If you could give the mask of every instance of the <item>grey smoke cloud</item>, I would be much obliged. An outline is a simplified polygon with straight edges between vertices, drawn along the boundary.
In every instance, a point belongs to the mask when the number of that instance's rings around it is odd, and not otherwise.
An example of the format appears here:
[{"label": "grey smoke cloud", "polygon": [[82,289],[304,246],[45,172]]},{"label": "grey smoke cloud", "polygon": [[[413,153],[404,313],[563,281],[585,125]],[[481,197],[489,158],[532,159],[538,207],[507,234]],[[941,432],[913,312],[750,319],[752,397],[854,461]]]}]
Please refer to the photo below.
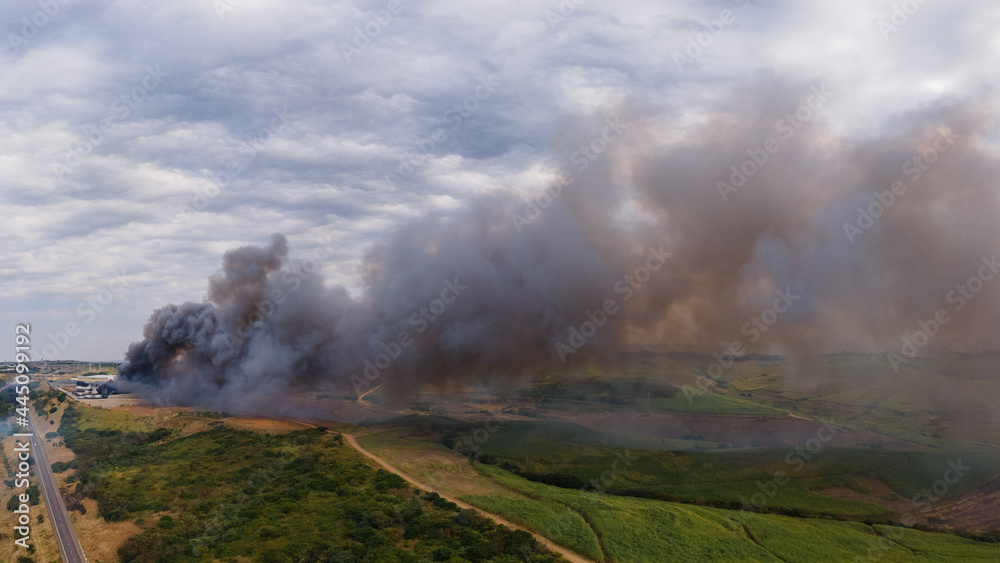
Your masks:
[{"label": "grey smoke cloud", "polygon": [[[248,246],[226,253],[222,272],[210,280],[205,302],[166,306],[153,313],[140,342],[130,345],[121,374],[170,402],[276,411],[274,393],[327,389],[350,392],[366,364],[407,331],[414,341],[380,375],[389,393],[402,396],[422,386],[509,378],[591,362],[615,366],[629,350],[643,349],[717,351],[740,339],[749,350],[801,354],[842,350],[883,351],[898,349],[900,336],[933,313],[950,290],[999,245],[1000,225],[996,223],[998,162],[990,142],[998,113],[987,95],[945,100],[885,119],[865,133],[838,130],[820,113],[811,117],[725,202],[715,184],[775,132],[775,122],[814,95],[808,83],[767,76],[734,85],[729,93],[706,103],[706,117],[664,137],[659,124],[679,122],[684,109],[629,102],[617,108],[632,127],[531,222],[515,228],[509,215],[524,210],[527,198],[504,189],[466,199],[460,206],[405,221],[367,251],[360,269],[361,291],[327,285],[317,272],[304,277],[283,236],[275,233],[268,246]],[[985,290],[928,344],[926,351],[997,349],[999,293]],[[670,257],[564,365],[555,347],[615,293],[615,284],[644,261],[649,248],[662,246]],[[593,136],[608,112],[566,120],[554,140],[554,150],[570,152]],[[901,177],[910,185],[858,238],[845,237],[845,227]],[[771,306],[779,289],[798,296],[758,340],[740,332],[746,321]],[[439,295],[448,279],[468,288],[419,333],[411,315]],[[902,167],[916,154],[924,154],[943,130],[954,142],[913,180]],[[280,293],[283,299],[263,312],[258,303]]]}]

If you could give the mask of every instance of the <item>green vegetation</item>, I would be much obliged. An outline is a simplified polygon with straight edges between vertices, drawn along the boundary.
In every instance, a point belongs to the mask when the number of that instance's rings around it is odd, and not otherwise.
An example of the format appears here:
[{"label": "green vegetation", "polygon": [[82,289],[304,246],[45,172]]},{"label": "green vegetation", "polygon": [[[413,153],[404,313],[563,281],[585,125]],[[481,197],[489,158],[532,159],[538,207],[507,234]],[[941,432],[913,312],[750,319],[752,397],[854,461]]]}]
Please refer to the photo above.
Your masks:
[{"label": "green vegetation", "polygon": [[222,426],[170,441],[167,429],[139,432],[95,428],[101,420],[115,425],[125,422],[124,412],[107,417],[102,410],[69,406],[64,414],[61,433],[77,455],[79,483],[76,490],[97,499],[99,514],[109,521],[134,520],[149,523],[143,532],[127,540],[118,552],[123,562],[234,560],[285,562],[310,561],[491,561],[507,563],[523,562],[525,553],[535,562],[557,562],[557,557],[543,552],[529,533],[501,528],[472,511],[464,511],[434,494],[422,494],[391,473],[371,468],[360,454],[343,444],[341,437],[317,429],[270,436]]},{"label": "green vegetation", "polygon": [[201,417],[208,418],[215,420],[219,419],[228,418],[232,416],[231,414],[226,412],[210,411],[191,411],[184,414],[187,416]]},{"label": "green vegetation", "polygon": [[820,519],[806,519],[687,505],[564,489],[529,481],[496,467],[482,464],[481,469],[498,483],[536,498],[558,502],[580,511],[592,525],[603,541],[604,550],[612,562],[707,561],[824,561],[837,562],[876,556],[879,561],[915,561],[924,559],[966,561],[996,561],[1000,556],[1000,544],[979,542],[942,533],[925,533],[904,528]]},{"label": "green vegetation", "polygon": [[[997,561],[1000,557],[1000,544],[992,543],[986,543],[940,533],[932,533],[900,527],[878,525],[874,527],[882,537],[897,543],[914,553],[920,554],[924,559],[940,561],[970,561],[974,560]],[[884,552],[886,542],[882,542],[878,553]]]},{"label": "green vegetation", "polygon": [[559,544],[588,557],[598,560],[603,558],[598,538],[582,516],[560,503],[541,499],[533,499],[529,501],[518,495],[512,494],[497,494],[475,495],[461,495],[460,500],[481,508],[489,512],[502,515],[510,521],[542,534]]},{"label": "green vegetation", "polygon": [[[912,561],[921,559],[911,550],[889,539],[873,521],[889,520],[884,508],[864,503],[853,503],[819,495],[800,485],[806,482],[805,478],[785,484],[760,513],[695,504],[713,504],[697,496],[683,504],[661,500],[599,493],[605,483],[568,488],[526,479],[502,468],[483,462],[506,463],[490,454],[517,453],[541,476],[548,467],[566,477],[576,469],[611,471],[616,482],[657,478],[668,484],[672,475],[688,480],[694,496],[714,488],[720,498],[727,498],[734,482],[712,483],[727,474],[750,477],[748,493],[759,492],[756,477],[771,476],[776,461],[784,466],[784,450],[757,450],[737,452],[628,452],[637,458],[624,472],[614,472],[614,450],[571,443],[573,424],[506,421],[477,446],[475,473],[487,482],[471,480],[459,461],[455,477],[443,475],[441,469],[424,473],[425,460],[434,459],[439,468],[449,465],[441,456],[452,455],[437,442],[445,435],[460,444],[472,429],[484,427],[441,417],[409,417],[382,426],[387,430],[361,437],[362,444],[423,480],[468,491],[460,499],[521,524],[585,555],[613,562],[654,561],[840,561],[861,560]],[[930,457],[895,457],[899,453],[875,450],[829,449],[827,458],[814,458],[815,468],[809,478],[838,482],[822,471],[859,473],[851,458],[860,453],[872,456],[861,461],[870,469],[891,463],[937,461],[931,453],[919,452]],[[1000,545],[936,533],[927,535],[928,553],[944,554],[953,545],[966,549],[966,560],[998,560]],[[834,513],[857,507],[855,518],[866,522],[843,521],[838,518],[800,518],[771,513],[783,494],[807,503],[811,511],[828,505]],[[849,476],[841,484],[862,489],[866,486]],[[643,466],[639,461],[646,456],[662,465]],[[596,556],[594,539],[604,556]],[[702,483],[696,478],[704,471]]]},{"label": "green vegetation", "polygon": [[585,375],[542,378],[534,381],[531,387],[521,392],[522,397],[533,400],[537,404],[547,406],[566,402],[588,404],[637,405],[655,411],[699,412],[744,415],[786,415],[788,410],[758,403],[748,399],[712,392],[703,392],[690,389],[686,392],[671,384],[640,377],[612,377],[608,375]]},{"label": "green vegetation", "polygon": [[641,378],[625,379],[621,378],[615,379],[596,376],[584,376],[580,377],[553,377],[536,379],[530,388],[522,392],[522,396],[543,403],[548,403],[561,400],[568,401],[580,401],[629,405],[635,404],[638,397],[672,398],[678,395],[680,389],[668,384],[653,383]]},{"label": "green vegetation", "polygon": [[656,398],[645,400],[640,400],[639,404],[654,410],[712,413],[721,414],[746,415],[786,415],[788,410],[761,404],[745,398],[712,392],[693,392],[689,394],[681,393],[671,398]]},{"label": "green vegetation", "polygon": [[70,462],[55,462],[51,464],[52,470],[55,473],[60,473],[68,469],[75,468],[77,467],[77,463],[75,460]]},{"label": "green vegetation", "polygon": [[[40,501],[40,489],[35,485],[31,485],[24,491],[28,496],[29,500],[28,504],[32,506],[37,505]],[[16,493],[11,496],[6,505],[9,511],[14,511],[20,506],[19,493]]]},{"label": "green vegetation", "polygon": [[[868,488],[857,479],[870,476],[879,478],[908,499],[943,477],[950,461],[959,459],[970,468],[948,491],[952,494],[971,488],[992,477],[1000,461],[999,455],[985,452],[893,451],[864,448],[824,448],[817,454],[800,457],[793,448],[780,448],[703,452],[633,450],[606,446],[607,435],[573,424],[541,421],[507,421],[480,444],[466,440],[478,426],[453,422],[439,441],[445,446],[534,481],[572,489],[598,489],[612,494],[739,509],[752,504],[755,511],[780,513],[795,516],[822,516],[887,522],[892,512],[878,505],[835,498],[820,494],[823,489],[842,486],[864,493]],[[777,474],[789,481],[779,486],[771,484]],[[760,503],[762,487],[773,491]]]},{"label": "green vegetation", "polygon": [[156,431],[157,427],[155,421],[149,417],[136,417],[125,412],[96,407],[79,410],[79,419],[77,423],[79,430],[85,430],[92,429],[102,431],[114,431],[148,433]]}]

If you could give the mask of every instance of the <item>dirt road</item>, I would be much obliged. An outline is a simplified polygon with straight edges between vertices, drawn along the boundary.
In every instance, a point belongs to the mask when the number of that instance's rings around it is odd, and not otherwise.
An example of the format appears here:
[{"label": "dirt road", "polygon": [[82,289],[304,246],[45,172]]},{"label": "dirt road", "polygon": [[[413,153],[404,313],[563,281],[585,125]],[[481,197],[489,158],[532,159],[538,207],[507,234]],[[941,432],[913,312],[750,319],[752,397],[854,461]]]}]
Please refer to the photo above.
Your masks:
[{"label": "dirt road", "polygon": [[381,388],[385,384],[381,384],[363,393],[358,397],[357,402],[365,406],[372,407],[373,405],[367,401],[364,400],[364,397],[376,391]]},{"label": "dirt road", "polygon": [[397,475],[415,487],[427,491],[436,493],[464,509],[473,509],[497,523],[511,528],[525,531],[532,534],[538,542],[545,546],[548,550],[558,553],[573,563],[594,563],[592,560],[560,546],[522,526],[513,523],[497,515],[486,512],[479,508],[451,497],[433,487],[418,481],[391,465],[383,459],[361,447],[353,435],[341,433],[345,441],[358,451],[386,470]]},{"label": "dirt road", "polygon": [[[424,491],[433,492],[464,509],[473,509],[496,523],[510,528],[524,531],[529,533],[541,544],[551,551],[559,554],[572,563],[595,563],[595,562],[573,551],[556,544],[549,539],[519,525],[509,521],[498,515],[490,513],[459,500],[413,478],[390,464],[385,460],[363,448],[352,434],[339,433],[349,445],[384,469],[400,477],[413,486]],[[282,419],[314,428],[318,426],[300,420],[281,418]]]}]

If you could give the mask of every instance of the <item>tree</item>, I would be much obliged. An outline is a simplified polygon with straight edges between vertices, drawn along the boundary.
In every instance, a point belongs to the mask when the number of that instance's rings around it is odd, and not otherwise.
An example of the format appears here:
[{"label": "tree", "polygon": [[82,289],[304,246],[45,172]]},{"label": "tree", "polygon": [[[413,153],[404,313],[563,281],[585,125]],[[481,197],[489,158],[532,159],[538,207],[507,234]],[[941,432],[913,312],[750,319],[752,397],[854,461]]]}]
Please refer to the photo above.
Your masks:
[{"label": "tree", "polygon": [[26,491],[29,496],[29,504],[33,506],[39,504],[40,495],[40,491],[37,485],[32,485],[27,488],[27,491]]},{"label": "tree", "polygon": [[165,515],[160,518],[158,523],[158,527],[162,529],[172,529],[174,526],[174,519],[169,515]]}]

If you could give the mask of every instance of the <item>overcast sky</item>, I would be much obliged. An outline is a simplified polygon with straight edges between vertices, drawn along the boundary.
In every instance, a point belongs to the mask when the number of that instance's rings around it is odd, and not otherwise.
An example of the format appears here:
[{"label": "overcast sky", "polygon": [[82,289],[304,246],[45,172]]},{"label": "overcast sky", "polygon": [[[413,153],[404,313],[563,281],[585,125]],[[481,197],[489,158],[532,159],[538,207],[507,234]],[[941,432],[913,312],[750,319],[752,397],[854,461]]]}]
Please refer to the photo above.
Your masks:
[{"label": "overcast sky", "polygon": [[[91,1],[4,0],[0,12],[5,38],[0,53],[0,180],[3,209],[0,311],[4,326],[31,323],[35,358],[51,343],[49,359],[119,360],[154,309],[173,302],[201,301],[226,249],[268,242],[272,231],[287,234],[292,256],[304,257],[322,243],[336,250],[321,266],[328,280],[357,291],[361,281],[357,269],[365,249],[403,219],[459,205],[465,198],[500,189],[539,194],[562,164],[564,129],[573,116],[600,114],[613,107],[691,107],[660,126],[662,139],[684,134],[684,123],[697,121],[700,101],[753,76],[781,76],[836,92],[822,111],[836,131],[880,129],[887,120],[946,97],[963,97],[995,86],[1000,58],[1000,5],[984,0],[794,2],[790,1],[543,1],[463,2],[408,0],[354,2],[251,0]],[[13,345],[0,348],[0,359],[13,359]],[[79,335],[66,335],[67,323],[76,323]],[[410,154],[417,165],[400,167]]]}]

